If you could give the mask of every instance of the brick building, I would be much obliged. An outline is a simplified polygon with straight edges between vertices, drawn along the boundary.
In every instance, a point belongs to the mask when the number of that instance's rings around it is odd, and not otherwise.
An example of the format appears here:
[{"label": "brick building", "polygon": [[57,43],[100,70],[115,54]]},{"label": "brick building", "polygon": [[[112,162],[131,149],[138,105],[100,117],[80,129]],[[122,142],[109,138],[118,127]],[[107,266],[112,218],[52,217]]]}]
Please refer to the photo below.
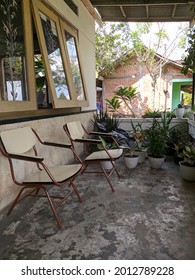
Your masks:
[{"label": "brick building", "polygon": [[[102,71],[99,76],[99,80],[101,80],[102,86],[102,95],[104,102],[104,111],[106,108],[106,104],[105,99],[110,99],[112,98],[117,87],[121,86],[129,86],[136,87],[138,93],[137,98],[133,100],[132,107],[137,117],[144,114],[147,109],[164,111],[165,110],[172,110],[177,107],[178,103],[182,102],[182,90],[185,86],[185,91],[190,92],[192,81],[192,74],[190,73],[185,77],[181,72],[182,64],[171,60],[166,63],[158,77],[155,95],[155,97],[153,93],[153,89],[151,84],[152,80],[146,68],[146,66],[140,63],[135,56],[127,56],[124,63],[121,66],[120,64],[116,66],[112,74],[105,74],[105,71]],[[122,106],[121,113],[129,114],[129,112],[125,106]]]}]

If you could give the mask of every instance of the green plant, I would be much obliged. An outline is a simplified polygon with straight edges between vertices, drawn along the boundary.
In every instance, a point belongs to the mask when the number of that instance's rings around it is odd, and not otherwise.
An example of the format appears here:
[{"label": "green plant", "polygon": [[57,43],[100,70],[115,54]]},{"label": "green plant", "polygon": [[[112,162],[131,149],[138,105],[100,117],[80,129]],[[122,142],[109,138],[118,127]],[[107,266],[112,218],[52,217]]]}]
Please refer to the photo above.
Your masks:
[{"label": "green plant", "polygon": [[155,118],[154,118],[152,122],[152,126],[147,129],[146,128],[145,136],[145,140],[146,146],[148,150],[148,154],[152,156],[152,157],[159,158],[164,156],[166,152],[167,148],[167,127],[163,127],[159,121]]},{"label": "green plant", "polygon": [[191,146],[185,146],[184,150],[183,151],[180,155],[182,158],[183,156],[184,162],[184,164],[188,166],[195,167],[195,148],[192,144]]},{"label": "green plant", "polygon": [[153,111],[149,109],[148,110],[147,109],[142,117],[145,118],[157,118],[161,117],[161,112],[159,110],[155,110]]},{"label": "green plant", "polygon": [[134,124],[132,120],[131,121],[131,125],[133,130],[132,133],[131,133],[135,140],[137,144],[136,150],[139,150],[140,151],[144,149],[145,151],[145,145],[144,141],[145,135],[145,131],[142,127],[142,123],[140,123]]},{"label": "green plant", "polygon": [[178,108],[183,108],[183,106],[180,102],[177,107]]},{"label": "green plant", "polygon": [[97,145],[97,149],[100,150],[104,150],[104,148],[108,150],[115,149],[117,148],[117,146],[115,142],[106,142],[106,141],[103,137],[99,136],[98,136],[102,143]]},{"label": "green plant", "polygon": [[187,46],[186,53],[187,53],[182,64],[183,66],[181,70],[181,72],[185,75],[187,75],[190,69],[192,71],[193,75],[192,92],[192,109],[194,109],[195,87],[195,27],[193,27],[189,30],[188,37],[188,48]]},{"label": "green plant", "polygon": [[37,92],[43,91],[42,90],[46,83],[46,75],[44,66],[42,58],[39,56],[38,56],[36,57],[35,58],[34,64],[35,66],[36,84],[36,86]]},{"label": "green plant", "polygon": [[94,114],[94,120],[91,120],[91,121],[94,125],[97,130],[103,132],[111,132],[117,129],[119,125],[119,120],[115,117],[110,116],[107,112],[103,113],[102,111],[100,114]]},{"label": "green plant", "polygon": [[124,103],[129,112],[129,115],[133,115],[134,118],[135,116],[135,114],[132,108],[132,105],[131,105],[133,98],[134,100],[137,96],[137,89],[130,86],[128,87],[120,86],[115,92],[115,94],[111,100],[106,99],[106,101],[110,110],[110,111],[119,113],[120,114],[119,110],[122,102]]}]

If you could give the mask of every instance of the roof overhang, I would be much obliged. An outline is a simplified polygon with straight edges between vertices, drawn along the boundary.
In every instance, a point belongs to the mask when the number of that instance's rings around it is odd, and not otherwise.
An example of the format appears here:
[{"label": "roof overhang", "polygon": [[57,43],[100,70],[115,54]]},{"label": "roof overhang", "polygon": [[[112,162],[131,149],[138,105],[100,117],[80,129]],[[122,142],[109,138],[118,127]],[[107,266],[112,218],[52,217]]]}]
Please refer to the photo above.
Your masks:
[{"label": "roof overhang", "polygon": [[178,22],[185,21],[190,22],[193,26],[195,19],[195,1],[177,0],[166,0],[162,1],[158,0],[120,0],[90,0],[91,4],[97,11],[101,17],[102,21],[123,22]]}]

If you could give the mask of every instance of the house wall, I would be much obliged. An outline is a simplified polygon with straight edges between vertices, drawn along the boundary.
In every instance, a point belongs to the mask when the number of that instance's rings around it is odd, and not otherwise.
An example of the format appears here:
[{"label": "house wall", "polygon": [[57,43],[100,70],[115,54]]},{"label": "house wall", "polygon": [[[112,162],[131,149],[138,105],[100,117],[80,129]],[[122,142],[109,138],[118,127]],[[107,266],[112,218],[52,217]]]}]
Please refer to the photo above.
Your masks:
[{"label": "house wall", "polygon": [[[181,74],[181,68],[175,67],[177,66],[167,65],[162,74],[161,77],[158,78],[157,83],[155,99],[153,95],[153,90],[151,84],[152,80],[145,66],[140,64],[135,57],[126,61],[125,65],[118,66],[111,75],[104,76],[103,85],[103,90],[104,100],[112,98],[117,87],[121,85],[124,86],[132,86],[137,88],[138,96],[132,103],[132,107],[135,113],[138,117],[143,115],[146,110],[149,109],[163,110],[172,108],[172,79],[183,79],[185,76]],[[128,114],[128,110],[123,105],[121,112],[122,113]],[[166,97],[165,95],[164,90],[168,90]],[[189,74],[186,78],[192,78]]]},{"label": "house wall", "polygon": [[[90,128],[90,120],[93,119],[93,112],[96,108],[95,61],[95,23],[93,18],[86,9],[81,1],[75,1],[75,3],[78,7],[78,16],[67,6],[63,0],[48,0],[47,2],[78,30],[79,38],[79,43],[81,59],[81,63],[83,64],[83,69],[89,103],[88,108],[82,108],[82,113],[66,115],[59,117],[53,117],[44,119],[19,121],[18,119],[14,122],[0,125],[0,131],[6,130],[18,127],[26,126],[30,126],[38,132],[43,140],[50,140],[63,142],[67,140],[64,132],[62,126],[69,121],[80,120],[86,128]],[[0,211],[10,204],[15,197],[20,187],[13,184],[7,160],[0,153]],[[39,146],[40,151],[46,158],[49,165],[64,164],[73,160],[72,152],[44,146]],[[31,170],[26,164],[17,163],[16,167],[19,174],[19,179],[25,178]],[[82,146],[78,146],[78,151],[82,152]]]}]

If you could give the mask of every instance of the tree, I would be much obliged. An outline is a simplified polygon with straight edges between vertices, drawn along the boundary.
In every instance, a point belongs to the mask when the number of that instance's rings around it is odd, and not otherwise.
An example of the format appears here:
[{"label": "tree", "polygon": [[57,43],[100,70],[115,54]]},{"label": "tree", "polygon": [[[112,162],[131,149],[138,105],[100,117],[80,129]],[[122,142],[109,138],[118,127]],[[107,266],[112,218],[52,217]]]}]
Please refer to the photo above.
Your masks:
[{"label": "tree", "polygon": [[100,27],[97,26],[96,31],[96,70],[98,73],[103,70],[107,73],[111,73],[114,68],[115,65],[117,60],[120,60],[123,55],[125,53],[130,50],[129,49],[129,45],[130,37],[129,27],[128,23],[102,23],[104,24]]},{"label": "tree", "polygon": [[[135,28],[131,29],[131,24],[125,23],[111,23],[113,24],[105,23],[102,28],[99,27],[96,32],[96,69],[98,73],[102,70],[107,74],[111,73],[116,65],[123,64],[126,57],[124,54],[135,54],[141,65],[145,65],[151,78],[151,83],[153,91],[153,109],[160,109],[155,107],[155,103],[157,88],[157,81],[161,74],[163,69],[170,57],[177,47],[184,48],[186,40],[186,34],[187,24],[180,25],[175,35],[170,38],[168,32],[165,28],[165,23],[136,23]],[[160,101],[160,95],[161,91],[158,91]]]},{"label": "tree", "polygon": [[[156,23],[156,28],[153,33],[151,30],[153,26],[154,28],[154,24],[150,23],[136,23],[136,29],[130,33],[130,38],[133,45],[133,50],[139,62],[145,66],[151,78],[151,84],[153,91],[153,110],[160,108],[155,108],[155,103],[157,87],[157,83],[158,77],[160,77],[162,73],[163,68],[167,63],[171,55],[178,46],[182,48],[185,44],[186,39],[183,35],[185,34],[187,26],[179,26],[174,38],[170,38],[166,29],[165,28],[165,23]],[[160,88],[159,92],[159,102],[160,100]]]},{"label": "tree", "polygon": [[187,75],[188,71],[191,70],[192,70],[193,74],[193,78],[192,95],[192,109],[195,109],[195,27],[189,30],[188,37],[188,45],[186,51],[186,55],[184,59],[183,64],[182,70],[181,72],[185,75]]}]

